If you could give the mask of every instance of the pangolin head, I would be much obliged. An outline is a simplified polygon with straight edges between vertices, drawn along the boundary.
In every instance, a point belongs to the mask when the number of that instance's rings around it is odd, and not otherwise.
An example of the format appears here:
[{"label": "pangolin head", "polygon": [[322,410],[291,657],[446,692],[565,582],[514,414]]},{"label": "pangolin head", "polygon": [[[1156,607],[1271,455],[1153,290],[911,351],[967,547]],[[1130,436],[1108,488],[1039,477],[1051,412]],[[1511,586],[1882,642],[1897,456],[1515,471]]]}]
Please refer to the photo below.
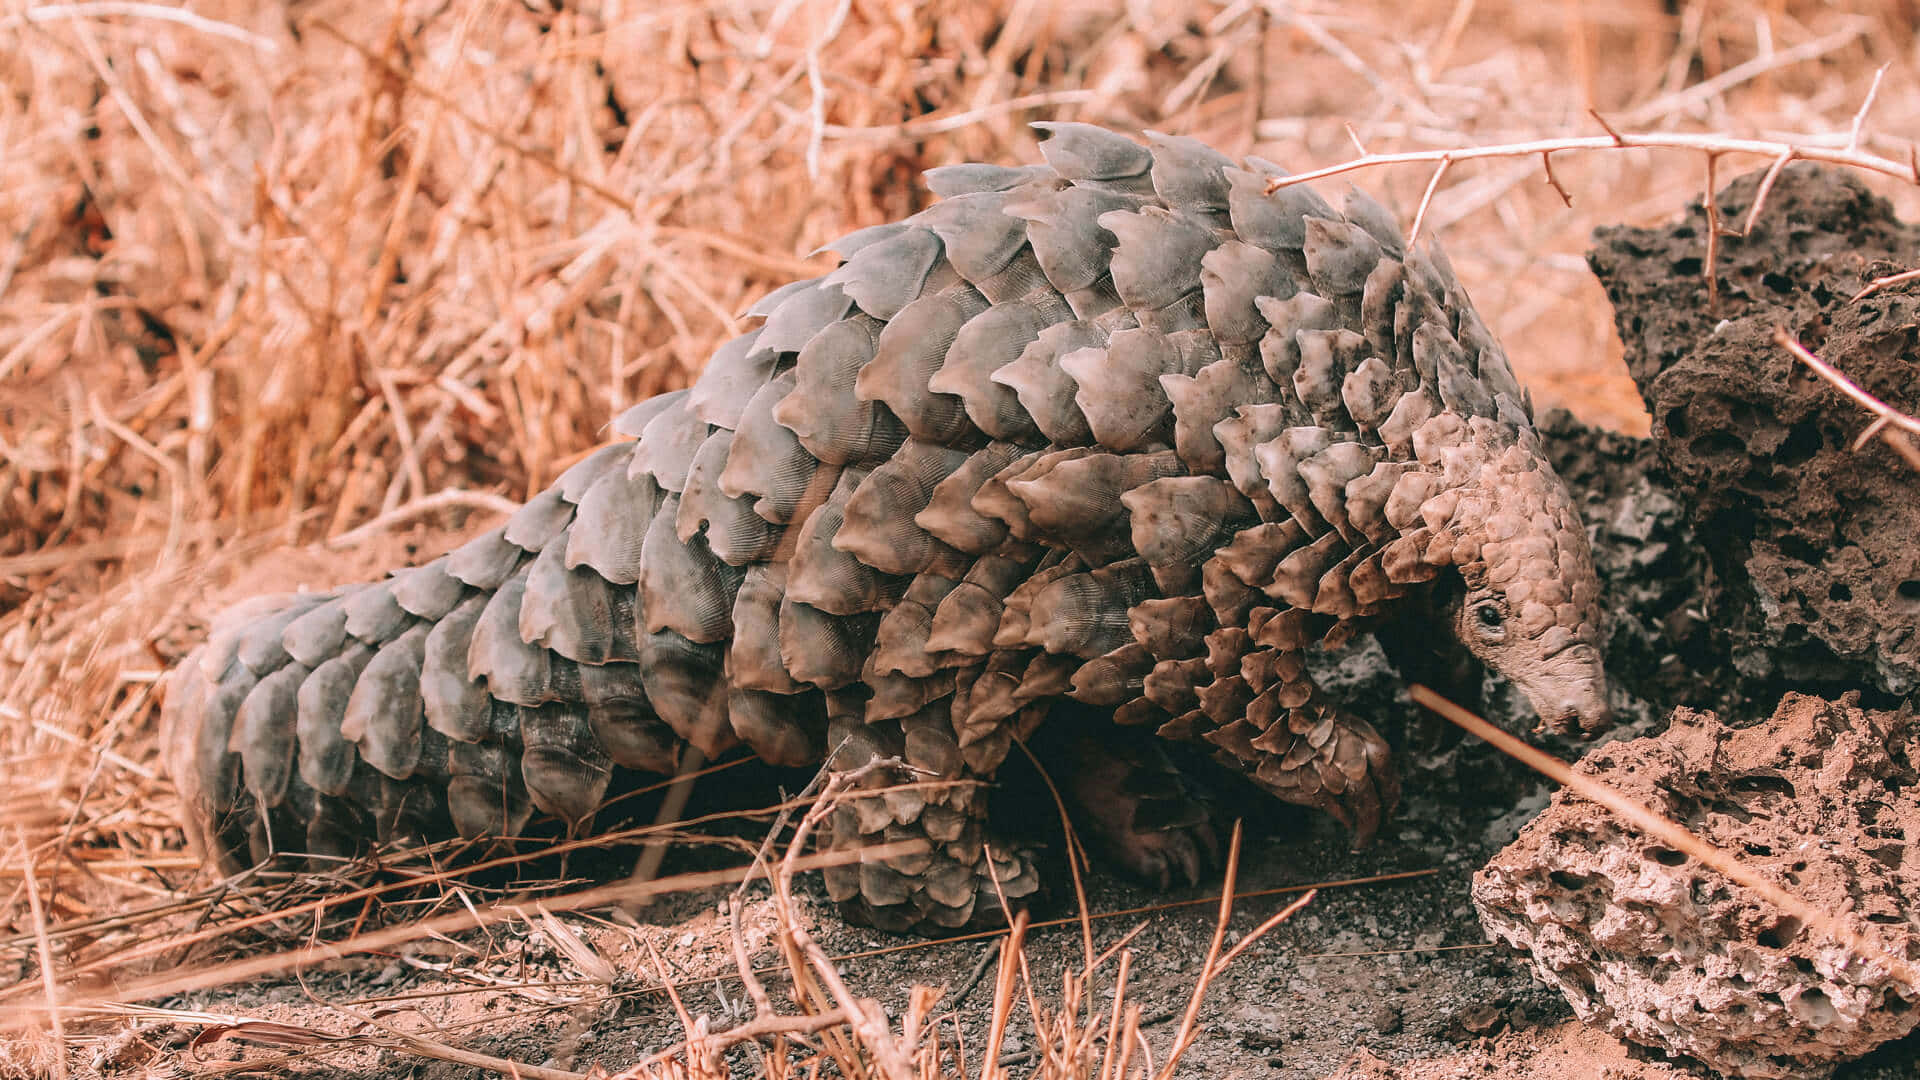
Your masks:
[{"label": "pangolin head", "polygon": [[1471,653],[1526,695],[1544,725],[1559,731],[1599,732],[1613,723],[1601,648],[1603,620],[1587,531],[1563,483],[1549,466],[1534,430],[1476,418],[1463,423],[1460,440],[1438,454],[1444,480],[1441,490],[1421,510],[1439,540],[1428,548],[1428,561],[1457,570],[1461,590],[1444,609],[1452,631]]}]

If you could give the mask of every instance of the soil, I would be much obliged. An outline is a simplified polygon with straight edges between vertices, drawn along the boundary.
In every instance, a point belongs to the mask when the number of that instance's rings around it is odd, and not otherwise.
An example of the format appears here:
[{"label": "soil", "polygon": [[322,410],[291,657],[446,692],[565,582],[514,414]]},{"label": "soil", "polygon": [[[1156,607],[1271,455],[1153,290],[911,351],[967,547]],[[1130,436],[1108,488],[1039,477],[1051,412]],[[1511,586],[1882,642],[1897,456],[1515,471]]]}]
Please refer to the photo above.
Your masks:
[{"label": "soil", "polygon": [[[1779,324],[1898,408],[1920,405],[1920,287],[1892,288],[1857,304],[1848,300],[1873,276],[1910,266],[1920,234],[1847,177],[1798,166],[1784,171],[1752,236],[1722,242],[1718,310],[1710,310],[1700,276],[1705,221],[1699,206],[1667,228],[1605,230],[1591,261],[1613,300],[1630,367],[1655,419],[1651,441],[1588,429],[1563,413],[1542,418],[1558,466],[1583,505],[1615,624],[1608,650],[1623,738],[1658,730],[1676,705],[1712,709],[1731,722],[1760,722],[1784,690],[1865,690],[1867,705],[1888,708],[1920,682],[1920,509],[1911,472],[1883,446],[1849,449],[1867,418],[1798,368],[1770,339]],[[1408,779],[1402,811],[1374,845],[1357,853],[1331,821],[1254,803],[1241,887],[1256,890],[1414,870],[1422,877],[1328,890],[1216,979],[1182,1073],[1281,1080],[1541,1076],[1643,1080],[1690,1075],[1570,1020],[1571,1010],[1512,954],[1488,945],[1467,896],[1471,876],[1547,804],[1547,787],[1502,757],[1420,720],[1375,645],[1358,645],[1329,664],[1321,682],[1396,733]],[[609,986],[473,991],[488,978],[528,983],[581,977],[560,946],[528,923],[394,957],[355,959],[307,975],[192,995],[167,1004],[343,1030],[352,1021],[307,996],[392,1011],[383,1022],[446,1029],[445,1040],[522,1062],[617,1069],[681,1037],[673,1006],[655,992],[648,943],[666,959],[686,1009],[721,1028],[741,1016],[737,983],[711,978],[732,970],[715,892],[676,897],[651,913],[655,927],[569,919],[614,969]],[[816,893],[809,908],[821,944],[836,955],[895,949],[843,962],[850,985],[903,1015],[911,985],[959,986],[995,946],[986,941],[920,944],[842,925]],[[1128,995],[1147,1017],[1172,1016],[1147,1030],[1162,1053],[1204,957],[1214,910],[1199,905],[1095,923],[1094,947],[1110,945],[1141,921]],[[244,1056],[295,1075],[465,1077],[475,1070],[367,1048],[303,1050],[297,1058],[224,1040],[172,1057],[194,1071]],[[1043,995],[1082,957],[1079,931],[1072,926],[1035,931],[1027,952],[1032,981]],[[1204,898],[1210,887],[1154,894],[1096,867],[1086,887],[1094,911]],[[1843,1080],[1891,1080],[1920,1070],[1920,1040],[1906,1039],[1838,1072]],[[991,981],[972,990],[958,1027],[976,1072]],[[1525,705],[1490,685],[1481,708],[1517,731],[1533,726]],[[1237,936],[1280,908],[1289,895],[1247,899],[1231,921]],[[1003,1050],[1017,1061],[1034,1046],[1031,1018],[1018,1008]],[[1757,182],[1748,176],[1719,195],[1722,215],[1739,221]],[[1049,915],[1071,914],[1070,889],[1056,881]],[[671,859],[667,871],[703,865],[698,854]],[[1591,747],[1549,743],[1566,758]]]}]

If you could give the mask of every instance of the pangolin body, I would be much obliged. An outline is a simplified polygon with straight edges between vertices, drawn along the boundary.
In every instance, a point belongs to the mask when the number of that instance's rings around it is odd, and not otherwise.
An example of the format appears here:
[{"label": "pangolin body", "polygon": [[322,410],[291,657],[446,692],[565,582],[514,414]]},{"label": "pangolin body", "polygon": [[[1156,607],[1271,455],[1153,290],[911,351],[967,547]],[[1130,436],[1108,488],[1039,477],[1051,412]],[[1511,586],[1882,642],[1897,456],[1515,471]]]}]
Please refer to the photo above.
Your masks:
[{"label": "pangolin body", "polygon": [[[694,386],[635,405],[614,426],[625,439],[579,462],[499,528],[424,566],[225,620],[169,689],[170,751],[198,842],[227,870],[282,852],[345,853],[368,839],[515,834],[536,811],[587,823],[619,769],[672,774],[690,745],[710,758],[740,744],[774,763],[843,766],[896,755],[925,779],[985,780],[1055,703],[1076,700],[1075,716],[1201,743],[1279,798],[1321,808],[1368,835],[1397,792],[1385,742],[1313,685],[1303,655],[1378,627],[1429,647],[1455,640],[1521,687],[1548,723],[1605,723],[1596,583],[1580,518],[1544,457],[1510,366],[1437,251],[1408,249],[1390,214],[1354,189],[1338,212],[1303,185],[1266,189],[1278,169],[1254,159],[1244,168],[1190,138],[1150,135],[1148,145],[1084,124],[1041,124],[1046,166],[947,166],[926,177],[942,201],[902,222],[861,230],[829,246],[846,260],[827,276],[778,288],[750,310],[759,327],[719,348]],[[948,928],[990,917],[1037,882],[1017,848],[986,847],[984,787],[957,782],[851,801],[833,815],[828,843],[841,848],[925,836],[932,850],[831,871],[827,888],[857,916],[890,927]]]}]

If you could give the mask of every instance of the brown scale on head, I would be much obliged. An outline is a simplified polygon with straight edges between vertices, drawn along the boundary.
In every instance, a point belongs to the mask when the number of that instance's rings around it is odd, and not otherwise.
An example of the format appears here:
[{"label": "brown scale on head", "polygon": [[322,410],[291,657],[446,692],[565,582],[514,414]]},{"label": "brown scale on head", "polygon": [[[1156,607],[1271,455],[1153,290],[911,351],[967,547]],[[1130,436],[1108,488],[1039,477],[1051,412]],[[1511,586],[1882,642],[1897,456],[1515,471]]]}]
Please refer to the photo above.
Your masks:
[{"label": "brown scale on head", "polygon": [[196,835],[228,870],[272,854],[348,851],[373,840],[520,832],[537,811],[584,830],[625,774],[656,774],[741,746],[776,764],[907,762],[866,773],[871,789],[912,778],[920,788],[857,799],[834,814],[828,844],[853,849],[920,837],[927,849],[829,872],[827,891],[875,924],[938,930],[987,920],[1040,886],[1034,862],[989,832],[988,797],[1012,743],[1043,728],[1078,734],[1061,772],[1129,867],[1191,876],[1211,838],[1204,815],[1158,757],[1159,740],[1196,741],[1282,799],[1324,809],[1368,837],[1396,799],[1387,742],[1312,683],[1306,652],[1394,628],[1429,653],[1446,633],[1527,694],[1548,724],[1593,730],[1607,721],[1596,584],[1579,519],[1540,451],[1524,394],[1437,248],[1408,249],[1390,213],[1354,190],[1336,208],[1304,186],[1267,187],[1278,170],[1254,159],[1242,166],[1190,139],[1148,135],[1148,145],[1082,124],[1045,124],[1041,166],[956,165],[928,175],[939,202],[909,220],[859,231],[829,246],[847,260],[826,277],[781,287],[747,312],[764,323],[718,350],[694,386],[635,406],[613,424],[625,439],[576,465],[499,529],[388,581],[298,599],[216,635],[172,682],[169,748]]},{"label": "brown scale on head", "polygon": [[1471,653],[1526,695],[1544,725],[1560,732],[1598,733],[1613,723],[1601,650],[1602,616],[1586,531],[1561,482],[1532,455],[1518,454],[1492,461],[1473,483],[1464,488],[1447,531],[1453,538],[1451,560],[1463,587],[1446,609],[1454,635]]}]

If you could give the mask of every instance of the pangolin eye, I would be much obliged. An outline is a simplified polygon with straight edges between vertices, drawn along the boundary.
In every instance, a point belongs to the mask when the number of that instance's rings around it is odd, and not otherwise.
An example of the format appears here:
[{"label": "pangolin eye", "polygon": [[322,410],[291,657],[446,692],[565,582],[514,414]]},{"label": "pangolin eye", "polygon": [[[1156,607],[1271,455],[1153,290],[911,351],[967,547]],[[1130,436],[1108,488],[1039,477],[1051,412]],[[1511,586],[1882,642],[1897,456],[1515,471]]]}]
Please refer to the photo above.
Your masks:
[{"label": "pangolin eye", "polygon": [[1504,614],[1498,605],[1489,603],[1478,606],[1474,613],[1480,635],[1488,640],[1499,640],[1505,636],[1504,621]]}]

